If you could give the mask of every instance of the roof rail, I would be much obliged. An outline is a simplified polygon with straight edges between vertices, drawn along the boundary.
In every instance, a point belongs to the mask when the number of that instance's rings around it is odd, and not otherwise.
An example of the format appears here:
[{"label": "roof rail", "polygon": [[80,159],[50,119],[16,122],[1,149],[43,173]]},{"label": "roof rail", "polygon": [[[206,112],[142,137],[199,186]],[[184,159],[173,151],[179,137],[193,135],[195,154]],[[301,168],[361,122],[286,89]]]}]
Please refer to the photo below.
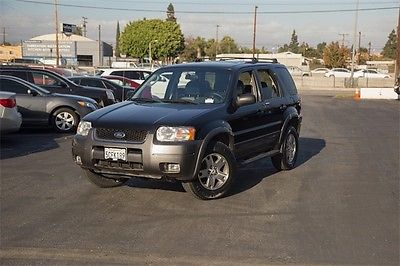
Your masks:
[{"label": "roof rail", "polygon": [[260,59],[252,57],[252,58],[245,57],[241,57],[231,56],[233,57],[226,56],[228,57],[223,57],[217,58],[221,61],[230,61],[228,60],[237,61],[242,60],[246,62],[255,63],[259,63],[263,62],[268,63],[278,63],[278,60],[275,58]]}]

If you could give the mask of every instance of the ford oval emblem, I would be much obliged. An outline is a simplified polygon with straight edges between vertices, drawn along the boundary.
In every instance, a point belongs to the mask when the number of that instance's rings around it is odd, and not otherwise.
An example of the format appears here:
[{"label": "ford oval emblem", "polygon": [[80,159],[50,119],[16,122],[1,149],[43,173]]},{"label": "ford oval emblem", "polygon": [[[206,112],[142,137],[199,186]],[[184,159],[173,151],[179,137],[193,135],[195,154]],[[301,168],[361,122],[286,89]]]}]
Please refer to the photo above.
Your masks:
[{"label": "ford oval emblem", "polygon": [[114,137],[115,137],[119,139],[121,139],[125,137],[126,136],[124,132],[116,132],[114,133]]}]

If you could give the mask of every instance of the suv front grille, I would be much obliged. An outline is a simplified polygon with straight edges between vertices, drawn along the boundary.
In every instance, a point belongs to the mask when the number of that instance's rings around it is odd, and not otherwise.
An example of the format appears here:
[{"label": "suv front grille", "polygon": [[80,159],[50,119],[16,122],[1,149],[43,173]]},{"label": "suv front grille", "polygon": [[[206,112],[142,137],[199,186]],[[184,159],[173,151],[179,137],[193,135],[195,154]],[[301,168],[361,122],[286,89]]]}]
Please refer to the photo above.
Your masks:
[{"label": "suv front grille", "polygon": [[141,143],[145,141],[147,135],[147,131],[143,130],[121,129],[98,128],[97,128],[96,131],[96,137],[100,139],[109,140],[117,140],[122,141],[137,142]]}]

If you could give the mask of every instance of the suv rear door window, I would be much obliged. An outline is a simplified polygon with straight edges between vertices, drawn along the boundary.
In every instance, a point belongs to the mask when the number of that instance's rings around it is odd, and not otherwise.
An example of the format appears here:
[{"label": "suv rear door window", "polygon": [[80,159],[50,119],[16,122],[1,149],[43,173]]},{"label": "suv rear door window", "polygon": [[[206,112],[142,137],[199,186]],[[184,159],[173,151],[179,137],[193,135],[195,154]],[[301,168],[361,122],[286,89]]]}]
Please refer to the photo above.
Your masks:
[{"label": "suv rear door window", "polygon": [[259,69],[257,72],[259,78],[261,91],[262,100],[263,100],[280,97],[282,95],[281,94],[277,85],[277,84],[273,78],[272,74],[266,69]]},{"label": "suv rear door window", "polygon": [[15,70],[17,71],[11,70],[0,70],[0,74],[2,75],[6,75],[13,76],[20,78],[24,80],[29,81],[27,77],[27,73],[25,71],[21,71]]},{"label": "suv rear door window", "polygon": [[143,79],[140,74],[140,72],[136,71],[124,71],[124,77],[126,77],[130,79],[138,80],[142,80]]}]

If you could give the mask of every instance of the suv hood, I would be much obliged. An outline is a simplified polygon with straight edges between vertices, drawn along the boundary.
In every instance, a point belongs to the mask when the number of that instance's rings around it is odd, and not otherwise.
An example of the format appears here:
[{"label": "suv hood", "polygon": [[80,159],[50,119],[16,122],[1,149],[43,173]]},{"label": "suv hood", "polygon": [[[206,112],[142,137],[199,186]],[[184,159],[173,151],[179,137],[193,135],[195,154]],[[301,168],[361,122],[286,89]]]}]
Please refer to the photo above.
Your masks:
[{"label": "suv hood", "polygon": [[92,122],[93,127],[120,128],[148,129],[152,128],[156,125],[193,125],[194,121],[200,116],[207,114],[221,107],[220,105],[212,106],[210,109],[210,105],[205,106],[162,103],[143,104],[134,102],[125,101],[111,106],[105,107],[89,114],[85,117],[85,121]]}]

